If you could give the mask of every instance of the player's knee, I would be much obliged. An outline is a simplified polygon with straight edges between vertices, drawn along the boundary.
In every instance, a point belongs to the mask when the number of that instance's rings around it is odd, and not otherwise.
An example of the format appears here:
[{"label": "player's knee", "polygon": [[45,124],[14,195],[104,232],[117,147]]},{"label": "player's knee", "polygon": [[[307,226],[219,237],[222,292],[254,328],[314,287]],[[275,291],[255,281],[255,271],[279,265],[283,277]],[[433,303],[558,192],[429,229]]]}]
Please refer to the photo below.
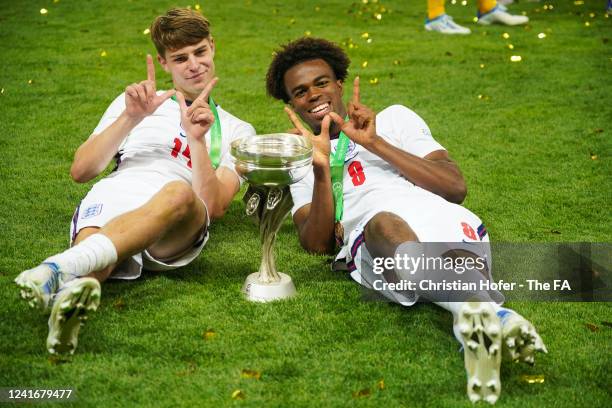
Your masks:
[{"label": "player's knee", "polygon": [[373,217],[368,223],[366,227],[366,242],[368,239],[384,240],[391,243],[400,244],[407,241],[419,241],[416,235],[410,227],[402,218],[395,214],[390,212],[380,212]]},{"label": "player's knee", "polygon": [[179,219],[181,219],[188,215],[194,209],[196,202],[196,197],[194,192],[189,184],[179,181],[167,183],[162,190],[165,201],[165,209],[171,212],[171,214]]}]

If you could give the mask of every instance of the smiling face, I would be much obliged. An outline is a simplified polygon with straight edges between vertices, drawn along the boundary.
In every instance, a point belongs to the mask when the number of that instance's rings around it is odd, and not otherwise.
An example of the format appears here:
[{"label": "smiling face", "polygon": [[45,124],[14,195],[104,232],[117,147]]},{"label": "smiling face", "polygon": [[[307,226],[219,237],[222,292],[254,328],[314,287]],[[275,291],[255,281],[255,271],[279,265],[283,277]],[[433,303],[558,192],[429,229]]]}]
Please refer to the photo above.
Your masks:
[{"label": "smiling face", "polygon": [[201,92],[204,88],[215,76],[214,55],[215,50],[213,37],[208,37],[193,45],[183,47],[176,50],[166,50],[164,57],[158,56],[159,61],[165,71],[171,74],[175,89],[183,93],[187,99],[194,100]]},{"label": "smiling face", "polygon": [[[289,99],[289,103],[295,111],[309,126],[316,134],[320,133],[321,123],[325,115],[332,111],[343,117],[347,114],[342,101],[343,87],[343,82],[337,79],[332,69],[323,59],[314,59],[297,64],[284,73],[284,85]],[[334,124],[330,133],[334,136],[337,132]]]}]

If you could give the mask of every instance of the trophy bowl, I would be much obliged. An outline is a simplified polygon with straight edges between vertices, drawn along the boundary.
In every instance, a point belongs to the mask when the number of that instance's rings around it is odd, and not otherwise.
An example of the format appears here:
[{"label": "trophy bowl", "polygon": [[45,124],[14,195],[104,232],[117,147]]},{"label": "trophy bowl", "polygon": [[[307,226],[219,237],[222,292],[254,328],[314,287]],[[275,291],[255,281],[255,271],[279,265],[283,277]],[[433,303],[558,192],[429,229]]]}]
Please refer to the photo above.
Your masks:
[{"label": "trophy bowl", "polygon": [[285,133],[270,134],[249,136],[231,142],[230,153],[239,175],[252,185],[273,187],[286,186],[297,182],[308,174],[312,161],[312,154],[313,148],[311,143],[306,137]]}]

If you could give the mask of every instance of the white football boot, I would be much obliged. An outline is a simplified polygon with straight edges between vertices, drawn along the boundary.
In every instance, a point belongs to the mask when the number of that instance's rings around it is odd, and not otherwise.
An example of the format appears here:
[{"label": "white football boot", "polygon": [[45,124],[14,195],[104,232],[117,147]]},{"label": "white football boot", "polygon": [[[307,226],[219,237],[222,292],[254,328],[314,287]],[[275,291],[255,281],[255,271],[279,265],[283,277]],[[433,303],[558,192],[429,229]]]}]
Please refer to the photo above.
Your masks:
[{"label": "white football boot", "polygon": [[100,282],[93,278],[86,277],[72,280],[61,287],[53,299],[53,304],[48,322],[49,330],[46,346],[50,354],[73,354],[77,346],[79,329],[84,323],[87,318],[88,313],[95,311],[99,305],[101,294]]},{"label": "white football boot", "polygon": [[535,356],[536,352],[541,352],[546,353],[548,352],[541,338],[531,323],[522,316],[515,312],[509,309],[503,308],[497,312],[497,316],[500,318],[502,330],[502,351],[504,360],[519,361],[532,365],[535,363]]},{"label": "white football boot", "polygon": [[500,374],[501,356],[501,344],[502,332],[500,320],[491,304],[486,302],[466,302],[461,309],[454,325],[454,331],[462,340],[464,351],[464,361],[467,377],[467,395],[471,402],[485,401],[493,405],[499,397],[501,390]]},{"label": "white football boot", "polygon": [[14,281],[19,287],[21,297],[28,302],[31,307],[41,309],[45,311],[49,310],[52,298],[57,291],[62,281],[62,274],[56,264],[52,263],[43,263],[32,269],[27,270],[18,275]]},{"label": "white football boot", "polygon": [[446,14],[442,14],[442,15],[431,20],[426,20],[425,26],[424,26],[427,31],[434,31],[439,32],[445,34],[453,34],[466,35],[471,33],[471,29],[461,26],[454,22],[452,17]]},{"label": "white football boot", "polygon": [[513,15],[503,10],[497,6],[490,11],[484,14],[479,14],[477,23],[483,25],[500,24],[504,25],[511,26],[526,24],[529,20],[528,16],[517,15]]}]

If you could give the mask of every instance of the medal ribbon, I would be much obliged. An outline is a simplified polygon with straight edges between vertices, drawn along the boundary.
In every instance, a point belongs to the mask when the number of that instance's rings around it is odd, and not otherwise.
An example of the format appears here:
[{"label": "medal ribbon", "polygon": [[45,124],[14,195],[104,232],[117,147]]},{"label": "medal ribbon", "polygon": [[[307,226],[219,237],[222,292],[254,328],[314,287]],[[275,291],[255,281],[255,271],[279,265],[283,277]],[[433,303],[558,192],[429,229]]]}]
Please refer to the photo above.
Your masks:
[{"label": "medal ribbon", "polygon": [[345,159],[349,143],[349,138],[341,131],[338,141],[335,154],[330,154],[330,167],[331,173],[332,191],[334,199],[335,209],[335,221],[338,222],[342,220],[343,216],[343,178]]},{"label": "medal ribbon", "polygon": [[[222,134],[221,133],[221,125],[218,112],[217,107],[214,101],[210,95],[208,102],[211,110],[214,116],[215,120],[210,130],[211,132],[211,143],[209,155],[212,163],[213,168],[215,169],[219,166]],[[178,102],[175,96],[172,96],[171,99],[178,103]]]}]

